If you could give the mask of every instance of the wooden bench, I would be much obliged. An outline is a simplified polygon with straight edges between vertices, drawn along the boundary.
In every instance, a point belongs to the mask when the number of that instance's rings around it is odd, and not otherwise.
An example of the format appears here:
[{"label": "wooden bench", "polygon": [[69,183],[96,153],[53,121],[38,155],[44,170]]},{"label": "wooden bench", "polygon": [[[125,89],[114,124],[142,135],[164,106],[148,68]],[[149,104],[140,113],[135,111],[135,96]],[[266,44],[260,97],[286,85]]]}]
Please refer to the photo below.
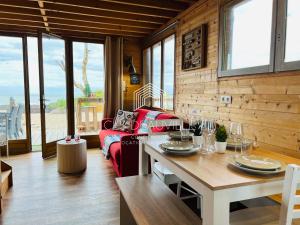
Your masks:
[{"label": "wooden bench", "polygon": [[135,176],[119,178],[116,179],[120,190],[120,224],[123,225],[153,225],[195,225],[202,224],[201,219],[188,208],[166,185],[155,176],[150,175],[146,176]]}]

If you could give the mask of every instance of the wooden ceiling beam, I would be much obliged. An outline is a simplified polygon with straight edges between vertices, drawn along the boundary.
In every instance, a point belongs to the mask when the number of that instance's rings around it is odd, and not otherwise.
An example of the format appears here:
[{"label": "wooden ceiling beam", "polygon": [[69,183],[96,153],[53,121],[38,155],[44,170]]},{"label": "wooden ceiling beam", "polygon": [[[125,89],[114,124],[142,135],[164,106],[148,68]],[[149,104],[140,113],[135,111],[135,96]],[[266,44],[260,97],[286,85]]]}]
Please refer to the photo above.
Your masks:
[{"label": "wooden ceiling beam", "polygon": [[46,14],[46,11],[44,7],[44,2],[42,1],[37,1],[40,11],[42,18],[43,19],[45,28],[47,32],[50,32],[50,29],[48,21]]},{"label": "wooden ceiling beam", "polygon": [[116,3],[121,4],[132,6],[140,6],[155,9],[160,9],[169,10],[177,12],[180,12],[184,10],[189,7],[189,4],[182,2],[175,2],[172,0],[162,0],[164,1],[158,0],[125,0],[127,1],[121,0],[99,0],[97,1],[106,2],[112,2]]},{"label": "wooden ceiling beam", "polygon": [[88,34],[90,33],[102,35],[109,35],[122,36],[139,38],[144,37],[144,35],[136,34],[137,33],[128,32],[112,31],[104,30],[100,32],[96,30],[92,30],[80,29],[82,28],[75,29],[70,27],[58,25],[54,26],[56,27],[51,27],[51,33],[57,34],[60,35],[66,33],[66,34],[69,33],[84,33]]},{"label": "wooden ceiling beam", "polygon": [[[57,19],[62,19],[73,21],[74,23],[79,22],[87,22],[93,24],[103,24],[120,26],[124,26],[136,28],[142,28],[151,30],[156,29],[157,29],[161,26],[159,24],[155,24],[136,21],[130,21],[118,19],[112,19],[102,18],[100,19],[96,17],[92,16],[83,16],[75,14],[68,14],[61,12],[56,12],[48,11],[47,14],[47,18],[50,19],[52,18]],[[3,16],[1,17],[13,18],[17,18],[15,17],[21,18],[25,17],[34,19],[34,17],[39,17],[37,18],[41,19],[41,17],[40,13],[36,14],[34,14],[38,11],[31,9],[25,9],[6,7],[0,7],[0,12]]]},{"label": "wooden ceiling beam", "polygon": [[175,17],[178,13],[173,11],[159,8],[147,8],[149,7],[130,5],[120,4],[113,1],[108,1],[110,2],[104,1],[100,2],[95,0],[86,1],[78,0],[28,0],[30,1],[34,1],[43,2],[47,7],[48,9],[48,5],[53,5],[53,7],[56,7],[56,5],[60,5],[65,7],[69,7],[70,6],[80,8],[85,10],[89,10],[93,9],[94,10],[110,12],[123,13],[131,15],[148,16],[153,17],[157,17],[169,19]]},{"label": "wooden ceiling beam", "polygon": [[55,27],[56,25],[71,26],[85,29],[85,28],[89,29],[93,29],[106,30],[104,29],[110,30],[114,30],[122,32],[124,32],[122,31],[128,32],[126,31],[139,34],[146,35],[152,32],[153,30],[146,29],[142,28],[135,28],[124,26],[113,25],[101,24],[97,24],[97,25],[87,22],[78,22],[74,23],[74,22],[63,19],[62,19],[53,18],[49,20],[49,23],[51,27]]},{"label": "wooden ceiling beam", "polygon": [[[152,29],[148,29],[131,27],[107,24],[99,24],[91,23],[87,21],[79,21],[75,22],[72,20],[68,20],[61,18],[49,18],[50,20],[49,24],[52,25],[61,25],[79,27],[95,29],[103,30],[103,29],[119,31],[126,31],[141,34],[146,35],[152,32],[154,30]],[[0,12],[0,20],[12,21],[29,22],[44,24],[44,21],[41,21],[41,18],[37,16],[26,15],[26,16],[23,15],[22,17],[10,14],[8,14]]]},{"label": "wooden ceiling beam", "polygon": [[[156,17],[148,16],[133,15],[126,13],[121,13],[105,11],[101,11],[94,9],[85,9],[72,6],[68,6],[68,7],[60,5],[55,5],[55,7],[50,8],[46,5],[45,4],[45,8],[47,15],[49,10],[49,12],[70,14],[75,15],[79,15],[84,17],[87,16],[91,16],[99,18],[116,19],[129,21],[142,22],[146,23],[161,24],[159,25],[166,23],[169,19]],[[23,9],[38,10],[39,10],[39,8],[32,6],[31,6],[27,4],[29,2],[21,2],[16,0],[12,0],[4,3],[0,2],[0,7],[7,7]],[[36,2],[32,2],[30,3],[34,3]]]},{"label": "wooden ceiling beam", "polygon": [[[116,30],[112,30],[97,28],[92,28],[76,27],[76,25],[67,25],[69,24],[63,25],[59,24],[55,24],[55,26],[52,24],[50,32],[56,34],[57,30],[63,33],[63,31],[68,31],[70,32],[75,31],[73,32],[92,33],[102,35],[106,35],[106,34],[122,36],[135,37],[143,37],[147,34],[142,34],[133,32]],[[38,29],[46,30],[46,29],[43,23],[39,23],[30,21],[18,21],[5,19],[1,19],[0,22],[0,30],[2,26],[9,27],[18,27],[22,28],[22,27],[30,29],[35,29],[37,33]]]}]

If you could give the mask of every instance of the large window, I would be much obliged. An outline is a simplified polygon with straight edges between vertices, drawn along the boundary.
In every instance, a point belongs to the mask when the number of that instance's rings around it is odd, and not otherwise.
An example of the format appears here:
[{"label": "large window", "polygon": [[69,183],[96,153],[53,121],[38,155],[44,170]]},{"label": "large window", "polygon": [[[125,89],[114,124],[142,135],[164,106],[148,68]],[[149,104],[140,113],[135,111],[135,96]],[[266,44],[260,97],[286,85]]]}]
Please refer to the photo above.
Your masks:
[{"label": "large window", "polygon": [[175,34],[168,37],[148,48],[143,51],[143,63],[144,71],[146,78],[145,83],[152,82],[153,86],[153,96],[151,105],[152,107],[161,108],[167,110],[173,110],[174,108],[173,98],[174,94],[174,88],[175,66]]},{"label": "large window", "polygon": [[83,135],[94,135],[98,133],[100,122],[103,116],[104,92],[104,45],[99,43],[73,42],[73,61],[74,81],[75,119],[76,133]]},{"label": "large window", "polygon": [[155,89],[160,88],[161,88],[161,70],[162,66],[161,48],[161,41],[153,46],[153,52],[152,77],[152,81],[154,92],[153,90],[153,95],[152,106],[155,107],[159,108],[161,107],[161,103],[160,92]]},{"label": "large window", "polygon": [[164,54],[163,52],[164,57],[163,66],[164,64],[163,77],[163,89],[165,90],[164,97],[164,108],[167,110],[173,110],[173,105],[174,87],[175,61],[175,53],[174,55],[175,49],[175,41],[174,36],[172,36],[164,40],[164,50],[163,48]]},{"label": "large window", "polygon": [[22,38],[16,37],[0,36],[0,141],[2,141],[3,136],[8,138],[9,140],[13,140],[26,139],[26,129],[25,106],[24,72],[23,57],[23,47]]},{"label": "large window", "polygon": [[286,63],[294,62],[300,60],[300,48],[298,43],[300,38],[300,34],[296,27],[300,17],[300,0],[279,0],[280,4],[277,8],[276,0],[235,0],[227,4],[222,8],[221,15],[221,27],[219,67],[219,76],[238,75],[271,72],[278,70],[288,70],[297,69],[294,67],[287,67]]}]

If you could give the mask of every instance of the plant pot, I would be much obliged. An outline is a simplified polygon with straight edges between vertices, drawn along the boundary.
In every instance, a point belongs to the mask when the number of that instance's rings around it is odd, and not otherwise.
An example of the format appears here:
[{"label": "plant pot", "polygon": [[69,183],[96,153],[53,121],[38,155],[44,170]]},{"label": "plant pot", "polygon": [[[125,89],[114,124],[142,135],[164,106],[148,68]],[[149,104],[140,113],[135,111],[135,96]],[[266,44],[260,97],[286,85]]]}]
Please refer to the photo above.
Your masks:
[{"label": "plant pot", "polygon": [[201,146],[203,142],[203,140],[202,136],[193,136],[193,144],[197,146]]},{"label": "plant pot", "polygon": [[217,142],[216,140],[215,145],[216,152],[221,153],[225,153],[227,145],[227,142]]}]

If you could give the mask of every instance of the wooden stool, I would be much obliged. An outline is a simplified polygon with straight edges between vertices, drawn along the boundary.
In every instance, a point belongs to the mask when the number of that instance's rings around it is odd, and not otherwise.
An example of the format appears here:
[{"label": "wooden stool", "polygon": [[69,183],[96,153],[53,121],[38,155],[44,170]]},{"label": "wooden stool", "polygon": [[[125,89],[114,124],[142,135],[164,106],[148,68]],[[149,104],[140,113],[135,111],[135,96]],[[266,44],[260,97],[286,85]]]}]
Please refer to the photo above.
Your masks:
[{"label": "wooden stool", "polygon": [[82,139],[81,139],[77,142],[73,139],[68,143],[64,140],[58,141],[57,144],[57,158],[58,172],[63,173],[78,173],[84,171],[86,168],[87,163],[86,140]]}]

